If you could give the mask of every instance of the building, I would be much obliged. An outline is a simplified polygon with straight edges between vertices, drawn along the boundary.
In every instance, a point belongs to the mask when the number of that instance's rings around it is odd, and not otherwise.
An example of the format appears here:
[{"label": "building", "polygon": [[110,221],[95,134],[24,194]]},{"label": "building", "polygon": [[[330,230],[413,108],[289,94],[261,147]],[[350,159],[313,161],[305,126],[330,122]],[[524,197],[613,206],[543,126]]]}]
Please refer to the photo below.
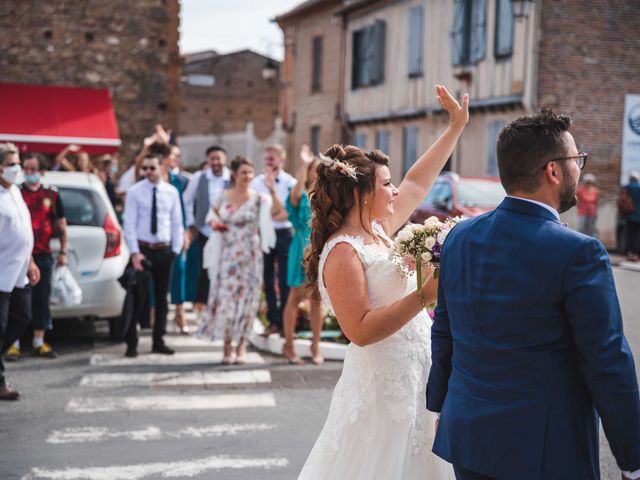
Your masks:
[{"label": "building", "polygon": [[0,2],[0,51],[0,82],[30,84],[93,87],[105,87],[110,89],[122,141],[121,152],[125,158],[131,159],[143,138],[151,133],[157,122],[171,128],[177,127],[178,90],[180,63],[178,48],[179,0],[141,0],[132,3],[124,0],[97,3],[78,0],[66,0],[53,2]]},{"label": "building", "polygon": [[[437,137],[447,125],[448,119],[437,103],[433,88],[436,83],[444,84],[457,95],[470,94],[471,120],[446,168],[464,175],[496,176],[498,172],[495,151],[495,140],[502,127],[514,118],[547,106],[574,116],[573,130],[580,150],[592,153],[585,171],[596,174],[603,195],[598,223],[603,242],[613,246],[616,222],[615,199],[619,189],[625,94],[640,93],[640,55],[636,54],[640,42],[633,33],[640,27],[640,18],[632,13],[640,8],[640,1],[615,0],[607,3],[595,0],[558,2],[551,0],[536,0],[526,18],[514,19],[511,0],[345,0],[337,8],[328,0],[324,2],[305,2],[325,5],[325,21],[340,17],[344,34],[342,91],[332,97],[340,106],[343,136],[332,137],[369,149],[379,148],[391,156],[391,173],[398,182],[414,161]],[[296,123],[314,120],[315,116],[307,114],[308,99],[294,97],[287,108],[296,112]],[[298,18],[297,38],[307,38],[314,31]],[[285,53],[295,64],[295,57],[286,49]]]},{"label": "building", "polygon": [[183,162],[189,166],[195,166],[205,159],[204,150],[213,143],[222,143],[228,148],[230,156],[238,154],[250,157],[257,163],[261,162],[261,148],[268,142],[280,141],[278,103],[278,86],[279,62],[250,50],[244,50],[226,54],[208,51],[184,55],[182,74],[178,139],[182,150]]}]

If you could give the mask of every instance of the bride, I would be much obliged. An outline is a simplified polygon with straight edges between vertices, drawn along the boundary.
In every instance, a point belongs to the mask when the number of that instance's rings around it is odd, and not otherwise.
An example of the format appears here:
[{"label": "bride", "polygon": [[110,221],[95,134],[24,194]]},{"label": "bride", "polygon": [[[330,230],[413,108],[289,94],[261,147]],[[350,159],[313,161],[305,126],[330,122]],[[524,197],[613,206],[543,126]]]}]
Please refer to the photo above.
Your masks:
[{"label": "bride", "polygon": [[435,414],[428,412],[424,404],[426,383],[430,366],[430,320],[423,308],[437,299],[437,281],[431,277],[418,293],[415,288],[415,278],[406,278],[390,261],[392,242],[390,236],[400,228],[426,196],[452,151],[468,120],[468,95],[464,95],[461,106],[443,86],[436,85],[438,102],[448,112],[450,121],[448,128],[411,168],[398,188],[391,183],[387,156],[379,151],[364,152],[357,147],[335,145],[327,150],[317,171],[318,176],[311,199],[312,217],[311,244],[304,259],[309,285],[317,288],[323,301],[335,315],[344,333],[350,340],[341,376],[334,391],[326,423],[300,474],[299,479],[327,480],[358,479],[437,479],[454,478],[451,467],[431,453],[434,434]]}]

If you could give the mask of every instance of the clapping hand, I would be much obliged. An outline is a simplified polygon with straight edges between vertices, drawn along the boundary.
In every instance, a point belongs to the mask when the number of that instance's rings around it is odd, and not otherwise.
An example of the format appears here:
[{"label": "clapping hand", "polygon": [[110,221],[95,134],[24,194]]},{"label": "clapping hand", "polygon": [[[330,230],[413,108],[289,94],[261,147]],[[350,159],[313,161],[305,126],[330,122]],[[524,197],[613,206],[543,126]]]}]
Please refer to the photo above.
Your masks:
[{"label": "clapping hand", "polygon": [[275,191],[275,183],[276,173],[275,171],[270,169],[266,169],[264,173],[264,182],[272,195]]},{"label": "clapping hand", "polygon": [[314,160],[314,156],[312,151],[308,145],[304,144],[301,146],[300,157],[304,165],[308,167]]},{"label": "clapping hand", "polygon": [[460,105],[456,99],[452,96],[444,86],[440,85],[436,85],[437,98],[440,105],[448,112],[450,119],[450,123],[452,127],[462,130],[469,120],[469,113],[468,109],[469,105],[469,95],[465,94],[462,99],[462,105]]}]

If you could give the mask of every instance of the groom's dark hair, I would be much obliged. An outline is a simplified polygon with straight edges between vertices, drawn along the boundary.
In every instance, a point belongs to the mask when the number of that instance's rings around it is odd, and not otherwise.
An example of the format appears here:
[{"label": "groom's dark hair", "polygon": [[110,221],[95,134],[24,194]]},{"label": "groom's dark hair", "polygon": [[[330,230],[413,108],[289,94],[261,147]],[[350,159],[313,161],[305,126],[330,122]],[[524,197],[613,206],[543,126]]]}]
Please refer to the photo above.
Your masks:
[{"label": "groom's dark hair", "polygon": [[553,112],[550,108],[544,108],[538,113],[518,118],[504,128],[499,135],[496,148],[500,179],[507,193],[518,191],[533,193],[539,188],[543,168],[549,160],[555,157],[560,157],[565,154],[566,144],[563,133],[568,131],[572,122],[571,117]]}]

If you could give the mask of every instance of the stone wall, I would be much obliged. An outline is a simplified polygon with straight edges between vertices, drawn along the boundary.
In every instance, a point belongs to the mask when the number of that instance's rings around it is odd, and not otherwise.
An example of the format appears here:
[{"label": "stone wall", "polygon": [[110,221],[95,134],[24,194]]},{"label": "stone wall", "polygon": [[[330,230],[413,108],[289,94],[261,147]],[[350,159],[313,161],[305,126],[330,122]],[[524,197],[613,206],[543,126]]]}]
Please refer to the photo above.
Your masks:
[{"label": "stone wall", "polygon": [[144,137],[151,133],[155,124],[159,122],[170,128],[178,128],[178,86],[180,71],[180,58],[178,49],[179,0],[113,0],[107,1],[87,0],[29,1],[0,0],[0,82],[96,87],[108,87],[111,91],[122,142],[121,154],[129,161]]}]

